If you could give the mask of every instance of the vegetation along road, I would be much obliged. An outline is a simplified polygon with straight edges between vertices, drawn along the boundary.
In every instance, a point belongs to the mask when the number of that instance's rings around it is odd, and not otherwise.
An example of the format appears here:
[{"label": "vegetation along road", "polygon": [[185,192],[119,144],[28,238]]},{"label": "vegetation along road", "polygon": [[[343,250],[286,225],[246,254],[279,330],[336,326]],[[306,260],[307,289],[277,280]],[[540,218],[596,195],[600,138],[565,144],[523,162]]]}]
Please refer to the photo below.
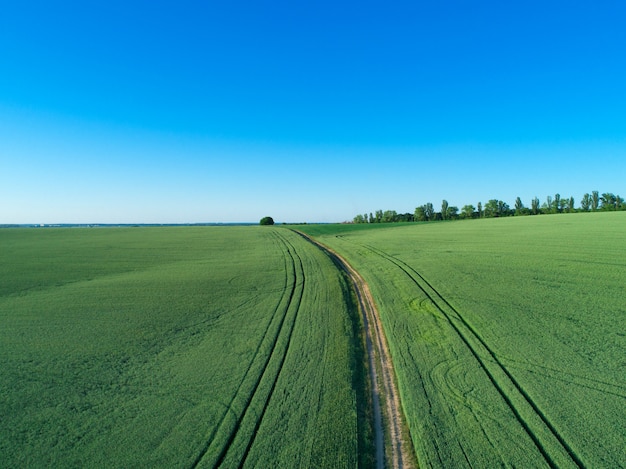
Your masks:
[{"label": "vegetation along road", "polygon": [[314,240],[304,233],[298,232],[328,254],[335,264],[347,274],[357,297],[359,310],[361,311],[365,334],[367,357],[371,382],[376,458],[376,467],[380,469],[384,467],[390,467],[396,469],[414,467],[414,460],[409,444],[408,429],[404,423],[394,370],[386,339],[375,304],[367,284],[355,269],[342,257],[333,250]]}]

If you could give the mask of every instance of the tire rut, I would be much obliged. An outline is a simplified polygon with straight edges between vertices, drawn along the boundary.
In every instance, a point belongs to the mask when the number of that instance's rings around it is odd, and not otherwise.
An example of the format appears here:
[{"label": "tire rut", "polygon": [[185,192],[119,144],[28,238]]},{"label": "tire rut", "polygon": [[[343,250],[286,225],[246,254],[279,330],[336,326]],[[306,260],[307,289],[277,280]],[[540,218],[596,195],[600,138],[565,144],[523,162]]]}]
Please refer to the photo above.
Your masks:
[{"label": "tire rut", "polygon": [[[544,458],[547,464],[553,468],[559,467],[552,453],[556,451],[568,457],[573,466],[581,468],[585,467],[577,455],[520,384],[498,358],[494,352],[471,325],[464,318],[422,275],[409,265],[399,259],[371,246],[362,246],[393,263],[406,274],[425,295],[445,318],[487,375],[494,387],[501,396]],[[521,414],[520,407],[526,407],[526,415],[532,410],[534,418],[529,419]],[[547,442],[543,441],[546,437],[554,439],[549,450]],[[542,439],[537,433],[543,434]]]},{"label": "tire rut", "polygon": [[[257,396],[263,379],[272,379],[272,377],[266,377],[272,359],[279,359],[278,369],[274,377],[267,397],[257,397],[264,400],[262,412],[258,416],[252,433],[238,467],[242,467],[252,445],[281,371],[290,343],[304,289],[304,272],[302,261],[291,244],[282,236],[275,234],[276,239],[282,244],[285,257],[286,287],[289,281],[289,269],[293,274],[293,282],[288,294],[282,296],[272,316],[251,362],[244,375],[219,424],[215,428],[190,467],[194,469],[199,467],[209,452],[219,430],[224,424],[228,413],[233,411],[233,406],[240,394],[241,389],[248,376],[272,325],[275,321],[277,315],[281,315],[276,334],[272,339],[272,344],[251,392],[246,399],[242,411],[236,418],[236,422],[212,467],[221,467],[235,439],[239,434],[240,426],[248,414],[253,402]],[[285,326],[286,319],[293,307],[297,308],[293,313],[293,319],[289,328],[286,346],[280,357],[278,357],[277,345]],[[286,296],[287,298],[285,308],[280,308]],[[297,263],[295,257],[299,258]]]},{"label": "tire rut", "polygon": [[[239,469],[243,467],[248,456],[250,450],[256,438],[257,433],[269,404],[277,383],[282,371],[283,367],[290,345],[298,315],[299,310],[304,291],[304,285],[305,281],[304,268],[302,261],[295,248],[287,240],[283,239],[283,241],[288,247],[288,251],[292,260],[294,271],[300,270],[302,277],[301,288],[300,288],[294,313],[294,317],[289,328],[287,343],[285,349],[280,358],[278,369],[273,381],[268,395],[263,406],[263,408],[257,420],[251,437],[247,445],[243,456],[238,466]],[[298,259],[299,269],[296,268],[296,258]],[[297,283],[297,274],[294,280],[294,287]],[[289,252],[290,247],[293,253]],[[288,308],[292,305],[290,304]],[[282,333],[282,324],[281,331]]]}]

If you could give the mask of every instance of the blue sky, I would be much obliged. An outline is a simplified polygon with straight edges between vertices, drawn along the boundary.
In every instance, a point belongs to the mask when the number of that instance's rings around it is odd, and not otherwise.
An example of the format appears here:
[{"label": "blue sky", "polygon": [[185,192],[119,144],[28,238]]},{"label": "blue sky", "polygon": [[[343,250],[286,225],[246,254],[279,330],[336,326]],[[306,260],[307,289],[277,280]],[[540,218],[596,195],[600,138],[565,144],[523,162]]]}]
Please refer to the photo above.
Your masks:
[{"label": "blue sky", "polygon": [[246,2],[238,1],[112,2],[11,2],[4,6],[0,21],[0,223],[253,222],[268,214],[278,221],[344,221],[359,213],[385,209],[413,212],[415,206],[431,201],[438,208],[443,198],[460,207],[497,197],[512,205],[518,195],[526,203],[556,193],[579,200],[585,192],[596,190],[626,195],[626,3],[619,1],[540,2],[462,1],[434,2]]}]

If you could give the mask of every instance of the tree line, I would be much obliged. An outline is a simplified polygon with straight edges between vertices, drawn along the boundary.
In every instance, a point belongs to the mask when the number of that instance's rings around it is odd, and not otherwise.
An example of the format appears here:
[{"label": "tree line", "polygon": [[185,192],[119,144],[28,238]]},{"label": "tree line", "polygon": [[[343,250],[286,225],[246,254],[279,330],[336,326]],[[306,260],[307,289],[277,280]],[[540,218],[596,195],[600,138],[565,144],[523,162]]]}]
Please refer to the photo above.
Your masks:
[{"label": "tree line", "polygon": [[448,220],[459,219],[486,218],[581,212],[610,211],[626,210],[626,204],[623,198],[612,193],[600,193],[596,191],[584,194],[578,207],[575,206],[575,201],[573,197],[562,197],[558,193],[553,196],[548,195],[543,203],[536,197],[531,200],[530,206],[525,206],[520,197],[516,198],[514,207],[510,207],[506,202],[496,199],[491,199],[483,206],[482,202],[478,202],[476,207],[470,204],[463,206],[460,211],[457,206],[450,206],[446,200],[442,201],[440,211],[436,211],[434,205],[429,202],[423,205],[416,207],[414,213],[398,213],[394,210],[378,210],[374,212],[359,214],[354,217],[353,223],[381,223]]}]

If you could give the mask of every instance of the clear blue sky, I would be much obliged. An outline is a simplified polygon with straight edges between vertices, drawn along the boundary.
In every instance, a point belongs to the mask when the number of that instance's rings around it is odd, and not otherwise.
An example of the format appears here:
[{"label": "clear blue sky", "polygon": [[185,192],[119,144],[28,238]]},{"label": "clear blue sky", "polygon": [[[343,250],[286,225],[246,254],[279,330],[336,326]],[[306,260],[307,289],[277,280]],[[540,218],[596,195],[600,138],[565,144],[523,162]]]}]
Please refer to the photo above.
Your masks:
[{"label": "clear blue sky", "polygon": [[359,213],[385,209],[409,212],[429,201],[439,208],[442,198],[459,207],[498,197],[512,205],[518,195],[528,206],[532,197],[574,196],[577,204],[584,193],[594,190],[626,195],[626,1],[505,1],[391,2],[137,1],[77,2],[24,1],[4,3],[0,17],[0,223],[180,222],[255,222],[267,214],[279,221],[344,221]]}]

